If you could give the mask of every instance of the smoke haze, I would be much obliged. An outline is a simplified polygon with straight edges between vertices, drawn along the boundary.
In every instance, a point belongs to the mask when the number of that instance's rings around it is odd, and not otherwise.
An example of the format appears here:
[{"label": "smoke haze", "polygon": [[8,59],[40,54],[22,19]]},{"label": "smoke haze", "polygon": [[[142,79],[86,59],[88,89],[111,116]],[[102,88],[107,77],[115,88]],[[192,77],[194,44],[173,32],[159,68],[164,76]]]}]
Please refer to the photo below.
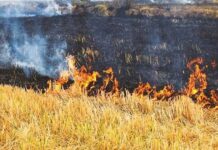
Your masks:
[{"label": "smoke haze", "polygon": [[[32,29],[34,34],[30,35],[25,27],[19,20],[19,18],[29,17],[36,17],[41,16],[50,17],[60,15],[68,14],[72,12],[71,0],[12,0],[0,0],[0,18],[2,22],[0,22],[1,27],[0,30],[0,67],[10,66],[14,66],[18,67],[23,68],[27,75],[29,74],[30,70],[34,70],[43,75],[53,77],[58,76],[59,72],[66,69],[66,64],[65,60],[67,45],[66,41],[60,40],[49,42],[49,39],[42,32],[39,25],[36,23]],[[194,3],[194,0],[146,0],[140,2],[165,3]],[[16,21],[11,22],[10,19],[13,18],[17,18]]]},{"label": "smoke haze", "polygon": [[56,0],[11,0],[13,1],[7,0],[0,0],[0,17],[20,17],[39,16],[49,16],[66,14],[70,13],[72,8],[70,1],[71,0],[54,1]]},{"label": "smoke haze", "polygon": [[[0,67],[13,66],[17,67],[22,68],[28,76],[32,69],[40,74],[52,77],[57,77],[61,71],[66,69],[65,55],[65,50],[67,49],[67,45],[64,40],[60,41],[54,41],[51,43],[48,42],[48,38],[44,35],[43,35],[39,25],[35,24],[34,25],[32,33],[35,34],[29,34],[24,26],[19,20],[20,17],[29,17],[44,16],[49,17],[57,15],[62,15],[71,12],[71,6],[69,0],[59,3],[53,0],[42,0],[32,1],[22,0],[4,1],[0,0],[0,18],[3,22],[0,24],[4,26],[0,30]],[[11,22],[10,18],[19,18],[15,21]],[[61,7],[65,7],[65,11],[61,11]]]}]

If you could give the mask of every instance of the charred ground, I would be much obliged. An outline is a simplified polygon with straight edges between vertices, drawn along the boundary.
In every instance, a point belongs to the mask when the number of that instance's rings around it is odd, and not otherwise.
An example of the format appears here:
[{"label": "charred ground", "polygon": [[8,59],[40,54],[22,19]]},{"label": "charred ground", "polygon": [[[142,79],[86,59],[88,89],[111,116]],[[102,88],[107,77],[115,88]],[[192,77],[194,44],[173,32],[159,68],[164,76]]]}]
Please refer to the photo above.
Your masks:
[{"label": "charred ground", "polygon": [[[108,67],[112,67],[115,71],[117,77],[121,84],[121,87],[130,89],[134,87],[141,81],[145,82],[148,81],[154,85],[162,86],[166,84],[171,84],[178,88],[183,87],[186,83],[188,78],[189,72],[186,65],[189,60],[200,56],[206,60],[205,66],[209,66],[206,70],[208,76],[210,87],[217,87],[217,70],[210,67],[211,61],[218,61],[217,52],[218,42],[218,32],[217,5],[138,5],[129,9],[123,8],[116,9],[107,5],[91,5],[89,6],[79,5],[74,7],[72,15],[59,16],[53,17],[35,17],[13,18],[7,19],[7,22],[19,21],[25,28],[28,34],[37,34],[36,28],[40,28],[43,34],[47,36],[48,44],[60,40],[66,40],[67,44],[67,53],[76,56],[78,63],[78,67],[85,65],[92,70],[102,70]],[[19,69],[12,67],[8,67],[1,70],[0,82],[6,84],[12,84],[23,86],[45,88],[48,77],[44,77],[34,73],[28,77]],[[2,29],[5,25],[5,18],[0,18],[0,24],[1,30],[10,40],[10,31]],[[52,55],[47,50],[48,55]],[[106,13],[104,11],[111,11]]]}]

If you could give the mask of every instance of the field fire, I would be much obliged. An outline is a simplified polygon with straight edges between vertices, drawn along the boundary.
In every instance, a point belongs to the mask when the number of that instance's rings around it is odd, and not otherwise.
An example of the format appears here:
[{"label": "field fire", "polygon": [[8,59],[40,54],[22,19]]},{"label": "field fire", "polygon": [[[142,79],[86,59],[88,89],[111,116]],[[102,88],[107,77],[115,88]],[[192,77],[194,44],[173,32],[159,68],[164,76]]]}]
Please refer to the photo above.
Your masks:
[{"label": "field fire", "polygon": [[24,0],[0,1],[0,126],[0,149],[155,149],[218,149],[218,52],[218,1],[214,0],[201,1],[189,0],[126,0],[92,1],[84,0],[80,1],[62,0],[28,1]]},{"label": "field fire", "polygon": [[[53,82],[51,80],[47,82],[49,86],[46,92],[56,94],[61,93],[62,87],[71,79],[75,80],[74,81],[67,91],[74,93],[73,89],[74,90],[79,90],[89,95],[95,96],[102,93],[109,94],[117,96],[122,92],[119,88],[119,82],[116,77],[111,67],[106,70],[104,70],[100,73],[96,71],[89,71],[84,65],[79,69],[76,68],[76,62],[74,57],[70,56],[67,58],[68,66],[68,70],[61,72],[59,79]],[[192,60],[187,64],[187,68],[191,71],[186,87],[177,91],[174,90],[173,85],[166,85],[161,90],[157,90],[156,86],[153,86],[149,83],[140,83],[136,89],[132,92],[138,96],[143,95],[147,95],[155,100],[172,100],[174,96],[183,95],[188,96],[198,103],[203,105],[203,107],[213,107],[217,108],[218,104],[217,97],[218,99],[218,93],[216,89],[208,90],[207,76],[203,70],[209,66],[201,67],[204,63],[203,58],[197,58]],[[214,61],[211,65],[211,67],[216,67],[216,63]]]}]

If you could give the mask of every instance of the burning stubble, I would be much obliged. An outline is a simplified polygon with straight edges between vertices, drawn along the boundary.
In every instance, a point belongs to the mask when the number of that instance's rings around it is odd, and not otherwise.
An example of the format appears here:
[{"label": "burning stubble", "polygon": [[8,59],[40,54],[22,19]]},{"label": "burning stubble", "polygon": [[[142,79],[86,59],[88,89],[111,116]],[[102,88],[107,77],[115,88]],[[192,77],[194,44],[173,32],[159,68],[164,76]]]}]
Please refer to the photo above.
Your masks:
[{"label": "burning stubble", "polygon": [[[66,54],[67,44],[65,40],[58,40],[50,42],[47,36],[42,31],[40,26],[36,23],[32,25],[33,32],[30,34],[27,29],[17,18],[11,22],[11,18],[47,16],[59,15],[63,14],[54,6],[50,6],[55,9],[48,9],[49,6],[45,4],[40,5],[34,3],[32,11],[21,11],[21,8],[26,6],[23,2],[19,1],[20,2],[18,7],[9,7],[9,11],[1,13],[4,18],[3,28],[6,34],[2,33],[3,45],[1,51],[2,56],[6,56],[6,58],[2,59],[2,64],[7,64],[18,67],[23,68],[27,76],[31,74],[31,70],[36,70],[39,74],[48,76],[57,79],[59,74],[61,76],[56,80],[54,84],[50,81],[48,81],[49,87],[47,92],[58,93],[61,89],[69,80],[73,78],[76,84],[80,87],[82,91],[86,91],[90,95],[96,95],[102,92],[118,95],[120,94],[119,83],[111,66],[100,73],[96,71],[91,71],[86,67],[84,66],[78,69],[75,67],[74,60],[72,65],[70,61],[65,59]],[[190,76],[187,87],[181,92],[190,97],[194,96],[198,103],[205,102],[205,98],[203,97],[207,97],[204,92],[207,88],[207,78],[199,65],[200,62],[193,62],[197,63],[194,67],[193,72]],[[158,99],[167,99],[172,97],[177,92],[173,89],[173,85],[169,84],[165,86],[160,90],[148,83],[142,83],[133,91],[138,95],[142,95],[146,94]],[[161,36],[160,38],[161,26],[152,31],[149,38],[152,49],[167,49],[167,43],[163,43]],[[154,64],[152,65],[158,67],[160,63],[157,56],[154,61],[149,62]],[[133,60],[131,55],[126,55],[128,60],[129,65]],[[216,91],[211,91],[211,96],[216,97]],[[211,105],[210,98],[206,100],[210,102],[204,105]],[[151,51],[150,54],[155,54],[155,51]],[[17,5],[9,3],[9,6]],[[189,3],[188,1],[184,1],[184,3]],[[6,37],[8,33],[10,36]],[[91,19],[89,19],[90,23]]]},{"label": "burning stubble", "polygon": [[[75,43],[80,43],[82,55],[85,59],[81,61],[77,55],[70,55],[65,58],[69,42],[61,39],[57,40],[51,39],[43,32],[46,30],[54,31],[48,27],[43,30],[38,24],[38,22],[31,24],[32,32],[26,27],[22,21],[8,19],[3,23],[4,32],[0,32],[0,66],[6,67],[9,65],[23,68],[27,75],[30,75],[31,70],[35,70],[42,75],[46,75],[57,79],[47,80],[48,86],[46,92],[34,91],[30,88],[23,89],[12,86],[0,85],[0,149],[15,149],[19,147],[23,149],[73,149],[77,146],[77,149],[160,149],[218,149],[218,130],[217,126],[218,118],[218,89],[211,87],[209,82],[210,76],[207,70],[213,71],[217,70],[217,58],[205,58],[206,53],[196,58],[195,57],[200,54],[193,55],[189,50],[187,57],[173,57],[167,57],[173,54],[181,52],[173,50],[167,51],[169,42],[162,42],[167,36],[160,37],[161,27],[158,27],[157,32],[151,33],[150,41],[152,39],[149,53],[136,54],[136,60],[131,52],[124,55],[126,62],[121,58],[122,67],[128,66],[139,61],[141,65],[152,64],[150,68],[159,74],[161,70],[160,64],[173,62],[171,58],[175,59],[176,67],[162,68],[165,72],[176,72],[180,75],[178,61],[184,61],[181,66],[186,67],[187,75],[186,84],[181,89],[175,89],[173,82],[158,88],[158,84],[154,84],[150,81],[155,76],[149,69],[149,65],[139,69],[145,73],[147,73],[148,79],[144,80],[135,87],[132,92],[121,87],[120,84],[120,75],[113,65],[104,64],[105,68],[101,68],[93,63],[101,57],[102,53],[92,48],[83,47],[88,39],[82,35],[78,38],[74,39]],[[109,58],[109,54],[116,50],[106,47],[103,52],[110,51],[106,55],[108,60],[114,60]],[[104,36],[105,28],[96,31]],[[107,43],[103,38],[99,38],[99,43]],[[128,35],[128,30],[126,30],[121,38]],[[13,17],[23,16],[23,12]],[[160,61],[160,55],[163,55],[164,60]],[[136,52],[139,53],[144,50],[149,51],[149,48]],[[82,23],[80,22],[78,27],[82,28]],[[99,33],[93,32],[92,37]],[[118,33],[113,32],[112,38]],[[133,66],[134,72],[138,66]],[[74,26],[74,29],[70,28],[70,30],[79,29]],[[172,38],[176,38],[173,31]],[[177,81],[183,78],[176,77]],[[46,17],[46,22],[51,21]],[[98,27],[103,26],[98,22]],[[164,51],[169,53],[164,56]],[[135,37],[133,33],[129,37]],[[183,1],[182,2],[188,3],[191,1]],[[128,49],[131,44],[127,43]],[[85,61],[84,65],[79,63]],[[133,42],[133,46],[138,45]],[[115,61],[115,65],[120,65]],[[84,28],[87,29],[87,23]],[[134,28],[138,27],[134,24]],[[140,36],[137,40],[144,36]]]},{"label": "burning stubble", "polygon": [[[48,80],[48,86],[47,93],[55,94],[59,94],[62,90],[62,86],[68,82],[72,76],[75,82],[71,86],[67,92],[71,93],[75,93],[75,90],[87,95],[92,96],[104,95],[105,94],[119,97],[122,92],[119,86],[119,82],[115,76],[113,69],[111,67],[101,72],[94,71],[90,71],[83,65],[79,70],[76,66],[76,59],[72,56],[68,56],[67,59],[68,65],[68,69],[60,73],[60,78],[53,82]],[[202,66],[204,63],[204,59],[200,58],[193,59],[187,64],[187,68],[191,71],[189,78],[185,87],[177,91],[174,89],[173,85],[166,85],[161,89],[158,90],[156,86],[153,86],[149,83],[139,83],[138,87],[132,93],[139,97],[145,95],[146,95],[155,100],[171,100],[180,95],[184,95],[191,98],[195,101],[203,106],[203,107],[208,108],[213,107],[218,108],[218,103],[217,101],[218,93],[216,89],[208,90],[208,85],[207,76]]]}]

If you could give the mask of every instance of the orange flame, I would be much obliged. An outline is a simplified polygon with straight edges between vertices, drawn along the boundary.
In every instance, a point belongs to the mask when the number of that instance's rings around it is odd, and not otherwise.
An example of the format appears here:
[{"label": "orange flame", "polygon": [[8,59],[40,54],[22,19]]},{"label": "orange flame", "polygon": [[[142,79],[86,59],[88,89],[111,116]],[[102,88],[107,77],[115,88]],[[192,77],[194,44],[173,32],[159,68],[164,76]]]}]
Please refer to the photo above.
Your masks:
[{"label": "orange flame", "polygon": [[59,79],[52,83],[52,81],[50,80],[47,82],[48,86],[47,92],[50,93],[57,93],[61,91],[62,90],[62,86],[68,82],[70,75],[68,71],[62,71],[60,74],[60,75]]},{"label": "orange flame", "polygon": [[154,97],[157,99],[167,99],[171,97],[174,93],[173,87],[170,85],[166,85],[168,86],[164,86],[164,88],[162,90],[158,91],[154,90]]},{"label": "orange flame", "polygon": [[106,89],[108,86],[111,80],[112,82],[114,77],[112,76],[114,76],[113,71],[113,70],[111,67],[109,68],[108,69],[103,71],[105,74],[106,72],[106,78],[104,78],[103,83],[103,87],[102,85],[100,89],[102,90],[106,90]]},{"label": "orange flame", "polygon": [[114,77],[114,81],[112,93],[113,93],[117,96],[119,96],[120,92],[119,87],[119,83],[117,79],[115,78]]},{"label": "orange flame", "polygon": [[69,80],[70,74],[68,71],[63,71],[60,73],[60,77],[57,81],[57,83],[61,84],[62,85],[66,84]]},{"label": "orange flame", "polygon": [[211,97],[211,99],[215,106],[217,106],[218,109],[218,91],[214,90],[212,90],[210,91]]},{"label": "orange flame", "polygon": [[[103,84],[100,89],[100,91],[104,91],[106,92],[108,91],[115,94],[115,95],[119,95],[119,83],[114,74],[114,72],[112,68],[113,67],[109,67],[108,69],[103,71],[104,74],[105,72],[106,76],[103,80]],[[111,84],[112,86],[112,88],[108,89],[108,88]]]},{"label": "orange flame", "polygon": [[140,83],[138,87],[134,90],[134,93],[138,95],[150,95],[152,93],[153,89],[149,83],[145,83],[144,85],[144,83]]},{"label": "orange flame", "polygon": [[[77,85],[82,91],[86,91],[88,94],[93,93],[97,94],[99,92],[111,93],[115,95],[120,95],[119,83],[112,68],[112,67],[102,71],[102,74],[96,71],[90,71],[83,65],[79,70],[76,66],[76,60],[72,55],[67,57],[68,66],[68,70],[60,73],[60,78],[53,82],[51,80],[47,82],[49,86],[47,90],[48,93],[58,93],[64,88],[62,88],[64,84],[68,83],[71,76],[74,80],[74,84],[72,86],[77,88],[73,88],[78,90]],[[202,104],[206,107],[207,106],[218,106],[218,91],[214,90],[210,90],[210,97],[207,96],[206,92],[208,84],[207,81],[207,76],[203,69],[199,66],[202,65],[204,61],[202,58],[197,58],[190,61],[187,65],[187,67],[192,73],[190,74],[188,82],[186,86],[183,90],[182,93],[194,99],[198,103]],[[153,86],[149,83],[140,83],[134,91],[135,94],[139,96],[142,95],[148,95],[153,98],[158,100],[162,100],[172,98],[175,93],[172,85],[166,85],[162,89],[158,91],[155,86]],[[215,66],[214,61],[210,65]]]},{"label": "orange flame", "polygon": [[157,99],[162,99],[166,98],[166,99],[172,96],[174,92],[173,87],[170,85],[164,86],[164,88],[159,91],[156,90],[156,87],[152,87],[149,83],[144,83],[146,84],[141,83],[134,91],[134,93],[136,93],[138,95],[149,95],[154,98]]},{"label": "orange flame", "polygon": [[[106,74],[105,75],[104,79],[101,74],[98,72],[97,71],[89,72],[85,66],[83,66],[79,69],[77,69],[76,64],[75,58],[73,56],[69,56],[67,57],[68,67],[68,71],[65,71],[61,72],[60,77],[61,78],[57,79],[53,84],[50,80],[49,83],[48,81],[49,87],[47,91],[53,91],[53,93],[58,93],[61,89],[62,86],[68,82],[70,76],[72,76],[74,80],[74,85],[71,86],[73,86],[75,85],[82,89],[82,91],[86,91],[89,93],[90,93],[94,90],[98,91],[98,87],[96,85],[98,81],[98,79],[103,78],[103,85],[100,88],[101,91],[110,92],[116,95],[120,94],[119,93],[119,83],[115,76],[112,68],[111,67],[106,70],[105,70],[102,72]],[[112,85],[112,89],[111,87],[109,91],[108,90],[109,85]]]},{"label": "orange flame", "polygon": [[[206,106],[210,105],[211,101],[210,103],[211,99],[205,94],[205,90],[206,90],[208,85],[207,80],[207,76],[200,67],[200,64],[204,63],[202,58],[198,58],[191,61],[190,62],[187,66],[193,72],[190,75],[189,80],[187,86],[184,91],[184,94],[195,99],[198,102],[196,103],[204,104],[202,105],[206,107]],[[194,64],[194,69],[192,70],[192,64],[193,66]]]},{"label": "orange flame", "polygon": [[186,86],[185,93],[186,95],[190,96],[194,95],[198,93],[203,93],[204,91],[207,87],[207,77],[205,73],[201,70],[199,65],[195,65],[195,67],[194,72],[190,75],[187,87]]},{"label": "orange flame", "polygon": [[196,64],[200,65],[203,64],[203,58],[199,57],[198,58],[192,59],[192,60],[188,62],[187,67],[189,70],[192,70],[193,65]]},{"label": "orange flame", "polygon": [[75,82],[76,83],[84,90],[88,90],[89,87],[89,90],[93,88],[94,84],[98,81],[96,80],[102,76],[97,72],[95,71],[91,73],[88,73],[87,68],[86,70],[85,66],[82,66],[80,70],[75,70],[74,75],[73,73]]}]

